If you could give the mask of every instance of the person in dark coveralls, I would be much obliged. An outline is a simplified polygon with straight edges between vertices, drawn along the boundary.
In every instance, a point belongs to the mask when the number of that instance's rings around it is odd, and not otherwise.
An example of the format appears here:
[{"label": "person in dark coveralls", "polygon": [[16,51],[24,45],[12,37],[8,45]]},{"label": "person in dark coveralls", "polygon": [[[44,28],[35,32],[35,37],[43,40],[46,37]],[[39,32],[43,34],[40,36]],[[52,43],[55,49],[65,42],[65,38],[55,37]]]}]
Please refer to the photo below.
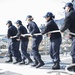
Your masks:
[{"label": "person in dark coveralls", "polygon": [[[21,42],[17,41],[17,38],[13,38],[10,40],[12,40],[9,46],[10,53],[9,51],[10,55],[10,60],[6,62],[12,62],[13,61],[12,58],[12,54],[14,56],[16,61],[12,64],[15,64],[19,62],[21,62],[22,58],[21,60],[21,54],[19,50],[19,43]],[[17,33],[17,28],[13,25],[11,21],[9,21],[11,20],[7,21],[6,25],[8,25],[8,33],[7,37],[10,38],[16,35]]]},{"label": "person in dark coveralls", "polygon": [[[27,53],[28,41],[29,41],[28,37],[24,36],[26,37],[22,37],[21,34],[27,34],[27,30],[26,29],[23,25],[21,20],[17,20],[16,23],[16,24],[18,28],[17,38],[18,37],[20,37],[21,46],[22,58],[22,62],[19,64],[25,64],[29,65],[27,64],[32,63],[32,59],[31,59],[29,54]],[[28,60],[28,62],[26,64],[25,61],[26,57]]]},{"label": "person in dark coveralls", "polygon": [[60,55],[60,49],[61,41],[62,41],[60,32],[53,33],[48,35],[48,32],[56,30],[60,30],[59,29],[57,25],[54,21],[54,19],[53,21],[54,16],[51,12],[47,12],[45,16],[43,17],[46,19],[47,23],[44,31],[42,31],[42,35],[43,34],[47,33],[48,36],[50,36],[50,55],[53,61],[54,65],[53,64],[52,69],[60,69],[60,58],[59,53]]},{"label": "person in dark coveralls", "polygon": [[[61,32],[63,32],[68,29],[70,29],[68,30],[72,33],[75,33],[75,11],[73,7],[73,4],[69,2],[68,4],[67,2],[64,8],[66,13],[63,26],[61,28]],[[71,34],[69,34],[70,39],[72,39],[72,43],[71,52],[72,59],[72,63],[75,63],[75,35]]]},{"label": "person in dark coveralls", "polygon": [[42,40],[42,36],[40,35],[34,36],[34,34],[39,33],[40,33],[40,31],[37,25],[33,20],[33,17],[30,15],[28,15],[26,19],[27,23],[28,23],[27,27],[29,31],[32,36],[32,49],[33,55],[35,62],[32,66],[33,67],[39,68],[44,65],[44,62],[43,62],[39,53],[38,47],[39,49],[39,44],[40,44]]}]

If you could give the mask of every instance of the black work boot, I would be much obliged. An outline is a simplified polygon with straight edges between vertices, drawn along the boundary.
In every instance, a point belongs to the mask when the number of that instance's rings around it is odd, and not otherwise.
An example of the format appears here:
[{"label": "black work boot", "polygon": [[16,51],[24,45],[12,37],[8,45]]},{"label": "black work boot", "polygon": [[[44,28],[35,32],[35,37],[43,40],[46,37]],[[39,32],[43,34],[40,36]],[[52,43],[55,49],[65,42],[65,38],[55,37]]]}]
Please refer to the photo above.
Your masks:
[{"label": "black work boot", "polygon": [[44,63],[40,58],[38,61],[38,66],[37,64],[36,68],[40,68],[41,67],[45,64]]},{"label": "black work boot", "polygon": [[4,62],[9,63],[13,62],[14,61],[10,59],[10,60]]},{"label": "black work boot", "polygon": [[53,63],[55,64],[51,67],[54,68],[56,64],[57,63]]},{"label": "black work boot", "polygon": [[54,64],[52,68],[54,70],[60,69],[60,67],[59,62],[54,62]]},{"label": "black work boot", "polygon": [[26,64],[25,63],[25,59],[23,59],[21,63],[20,61],[20,65]]},{"label": "black work boot", "polygon": [[34,62],[32,60],[29,56],[28,61],[25,65],[29,65],[29,64]]},{"label": "black work boot", "polygon": [[16,61],[12,64],[16,64],[22,61],[22,59],[18,58],[16,58]]},{"label": "black work boot", "polygon": [[33,67],[37,66],[38,65],[38,61],[34,58],[35,61],[34,64],[30,65]]},{"label": "black work boot", "polygon": [[13,61],[12,57],[8,57],[11,58],[7,61],[4,62],[9,63],[13,62]]}]

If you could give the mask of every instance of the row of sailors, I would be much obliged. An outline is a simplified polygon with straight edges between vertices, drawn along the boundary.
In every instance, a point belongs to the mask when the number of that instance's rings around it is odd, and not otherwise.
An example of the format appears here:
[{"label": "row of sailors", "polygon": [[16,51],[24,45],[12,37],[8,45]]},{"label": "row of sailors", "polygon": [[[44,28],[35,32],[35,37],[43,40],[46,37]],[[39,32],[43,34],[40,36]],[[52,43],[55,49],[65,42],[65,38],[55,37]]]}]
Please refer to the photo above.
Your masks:
[{"label": "row of sailors", "polygon": [[[9,46],[9,48],[10,60],[6,61],[7,62],[11,62],[13,61],[12,56],[14,56],[16,61],[15,63],[14,61],[14,65],[16,63],[24,64],[28,64],[33,62],[31,58],[30,59],[30,55],[27,52],[28,43],[29,39],[27,38],[30,36],[23,36],[21,35],[28,34],[26,28],[23,26],[22,21],[18,20],[17,20],[16,24],[18,28],[18,31],[16,28],[12,23],[11,21],[8,21],[6,25],[8,25],[8,38],[11,38],[12,40],[12,41]],[[34,67],[38,68],[44,65],[45,64],[41,58],[41,55],[39,53],[39,49],[38,51],[39,45],[40,44],[42,40],[42,36],[43,35],[51,31],[59,30],[58,26],[57,25],[54,20],[54,14],[53,16],[52,12],[47,12],[47,14],[43,17],[45,18],[47,23],[46,22],[45,30],[41,32],[40,31],[37,25],[33,20],[33,17],[30,15],[27,16],[26,20],[28,24],[27,27],[29,31],[29,32],[32,36],[32,47],[33,57],[35,61],[33,65],[31,66],[36,66]],[[62,40],[61,33],[59,32],[54,32],[56,33],[48,34],[48,35],[50,38],[50,55],[53,61],[54,65],[53,64],[52,69],[60,69],[60,55],[59,57],[60,51],[60,46],[62,42]],[[64,8],[66,12],[66,15],[63,26],[61,27],[60,31],[63,32],[67,29],[71,30],[69,31],[75,33],[75,12],[73,6],[73,4],[71,3],[67,3]],[[73,42],[72,43],[71,53],[72,59],[72,63],[75,63],[75,35],[70,35],[71,38]],[[19,48],[19,44],[21,41],[21,52],[20,54]],[[35,35],[37,36],[33,35],[39,33],[43,34],[42,35],[37,35]],[[25,62],[26,59],[28,59],[28,63]],[[20,38],[20,42],[19,40]],[[14,37],[15,36],[17,37]]]}]

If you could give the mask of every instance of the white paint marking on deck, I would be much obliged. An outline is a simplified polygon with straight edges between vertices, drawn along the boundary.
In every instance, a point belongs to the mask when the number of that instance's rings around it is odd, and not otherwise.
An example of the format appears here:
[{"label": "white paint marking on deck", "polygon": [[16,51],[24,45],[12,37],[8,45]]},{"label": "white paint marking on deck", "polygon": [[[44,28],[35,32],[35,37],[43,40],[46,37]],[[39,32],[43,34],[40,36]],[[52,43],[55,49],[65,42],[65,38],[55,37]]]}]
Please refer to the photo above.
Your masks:
[{"label": "white paint marking on deck", "polygon": [[[3,71],[8,71],[20,74],[25,75],[36,75],[34,74],[39,75],[39,74],[42,75],[49,75],[48,71],[52,71],[51,70],[41,69],[36,69],[32,67],[29,65],[25,65],[19,66],[21,65],[16,65],[4,63],[0,63],[0,69],[3,69]],[[61,57],[61,61],[63,61],[67,59],[71,59],[70,55],[69,57]],[[51,73],[53,74],[50,75],[57,75],[55,74]],[[61,75],[63,75],[62,73]]]},{"label": "white paint marking on deck", "polygon": [[[0,69],[4,69],[3,70],[12,72],[24,75],[36,75],[34,74],[39,75],[39,74],[42,75],[49,75],[48,71],[52,71],[51,70],[41,69],[36,69],[32,67],[29,65],[25,65],[19,66],[21,65],[16,65],[4,63],[0,63]],[[61,56],[61,61],[68,59],[71,59],[71,57],[64,57],[66,58],[62,57]],[[56,73],[51,73],[51,75],[56,75]],[[61,73],[61,75],[62,75],[62,74]]]},{"label": "white paint marking on deck", "polygon": [[[61,75],[65,74],[63,75],[67,75],[66,71],[64,70],[58,70],[55,72],[52,70],[40,69],[36,69],[29,66],[31,65],[25,66],[27,65],[24,66],[23,64],[22,66],[10,64],[2,63],[0,63],[0,68],[6,71],[8,71],[20,74],[25,75],[40,75],[38,74],[43,75],[57,75],[58,72],[58,75],[59,75],[59,72]],[[48,71],[49,71],[49,72],[48,73]],[[51,73],[50,74],[50,72],[51,72]]]},{"label": "white paint marking on deck", "polygon": [[40,69],[36,69],[29,66],[31,65],[27,66],[22,65],[24,66],[22,66],[10,64],[2,63],[0,63],[0,68],[6,71],[8,71],[20,74],[25,75],[40,75],[38,74],[44,75],[48,75],[47,71],[49,70]]}]

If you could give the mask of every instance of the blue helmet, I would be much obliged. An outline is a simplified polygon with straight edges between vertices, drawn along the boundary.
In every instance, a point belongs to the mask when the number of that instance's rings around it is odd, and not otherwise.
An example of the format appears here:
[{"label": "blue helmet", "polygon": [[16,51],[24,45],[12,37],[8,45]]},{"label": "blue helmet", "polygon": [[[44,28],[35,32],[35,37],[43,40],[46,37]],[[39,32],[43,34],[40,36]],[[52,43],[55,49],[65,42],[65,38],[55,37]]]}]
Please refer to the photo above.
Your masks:
[{"label": "blue helmet", "polygon": [[26,20],[29,18],[34,18],[30,15],[27,15]]},{"label": "blue helmet", "polygon": [[64,8],[65,9],[67,7],[73,8],[73,4],[69,2],[68,4],[67,2]]},{"label": "blue helmet", "polygon": [[17,20],[16,23],[16,24],[20,24],[21,26],[22,22],[21,20]]},{"label": "blue helmet", "polygon": [[51,17],[51,18],[55,18],[55,17],[51,12],[47,12],[45,16],[44,17],[44,18]]},{"label": "blue helmet", "polygon": [[8,24],[12,25],[12,21],[10,20],[8,20],[6,24],[7,25]]}]

